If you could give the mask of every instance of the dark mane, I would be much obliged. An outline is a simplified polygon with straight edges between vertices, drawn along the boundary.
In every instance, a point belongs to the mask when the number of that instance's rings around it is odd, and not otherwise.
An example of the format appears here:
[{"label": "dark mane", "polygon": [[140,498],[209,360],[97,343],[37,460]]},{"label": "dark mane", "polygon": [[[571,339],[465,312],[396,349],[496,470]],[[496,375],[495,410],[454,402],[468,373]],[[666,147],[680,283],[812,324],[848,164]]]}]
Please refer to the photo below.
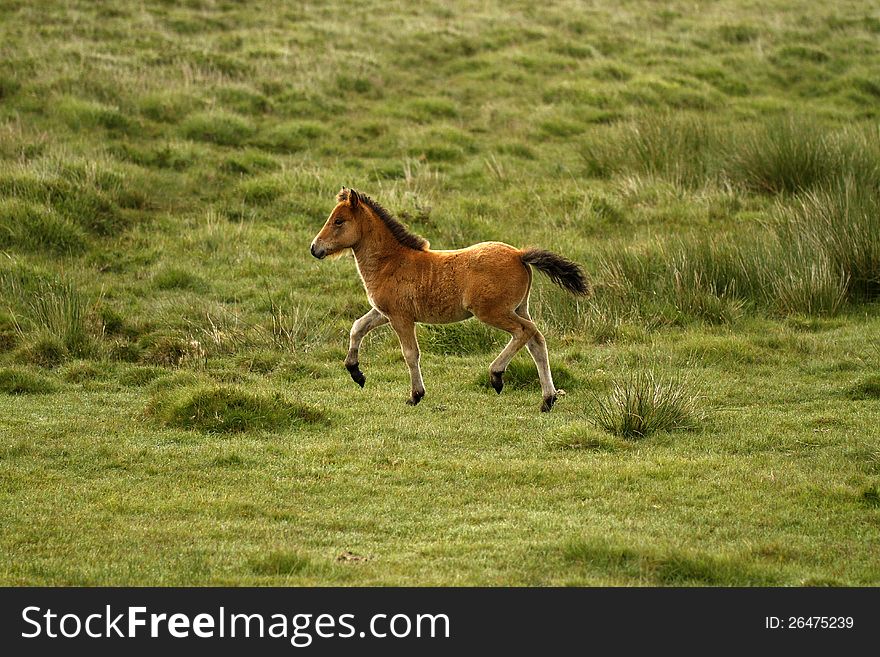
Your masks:
[{"label": "dark mane", "polygon": [[[397,241],[405,247],[419,251],[424,251],[429,249],[429,242],[424,238],[411,232],[407,227],[391,215],[386,209],[373,199],[360,192],[355,192],[361,202],[370,208],[382,221],[388,228]],[[337,196],[337,202],[343,202],[348,200],[349,190],[344,188]]]}]

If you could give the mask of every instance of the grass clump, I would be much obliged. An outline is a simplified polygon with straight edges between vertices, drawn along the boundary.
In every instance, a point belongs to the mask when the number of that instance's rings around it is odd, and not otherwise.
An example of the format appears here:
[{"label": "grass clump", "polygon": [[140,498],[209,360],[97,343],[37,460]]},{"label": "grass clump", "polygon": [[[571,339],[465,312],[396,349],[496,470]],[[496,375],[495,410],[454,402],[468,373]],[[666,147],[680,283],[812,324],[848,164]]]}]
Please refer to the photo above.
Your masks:
[{"label": "grass clump", "polygon": [[234,433],[256,430],[284,430],[324,421],[324,415],[318,410],[290,402],[278,393],[270,394],[248,392],[231,386],[203,386],[173,390],[155,397],[148,407],[147,413],[166,426],[200,431],[206,433]]},{"label": "grass clump", "polygon": [[88,301],[75,285],[59,278],[39,285],[34,290],[21,290],[26,320],[44,336],[54,340],[66,351],[75,356],[86,356],[93,353],[95,345],[94,339],[90,332],[87,318],[89,307]]},{"label": "grass clump", "polygon": [[179,122],[198,105],[198,100],[192,96],[175,92],[158,92],[144,95],[140,100],[138,109],[143,116],[154,121],[172,124]]},{"label": "grass clump", "polygon": [[863,181],[872,180],[876,183],[879,170],[875,160],[878,146],[874,137],[849,131],[831,132],[815,121],[805,117],[788,115],[767,123],[760,129],[748,131],[735,140],[736,146],[731,148],[726,167],[730,178],[753,191],[769,194],[792,194],[829,186],[839,180],[842,174],[853,174]]},{"label": "grass clump", "polygon": [[35,205],[15,199],[6,199],[0,202],[0,249],[19,249],[27,251],[40,252],[44,251],[57,254],[78,253],[86,247],[86,237],[81,228],[69,220],[58,215],[49,208]]},{"label": "grass clump", "polygon": [[103,370],[93,363],[88,361],[78,361],[66,365],[60,372],[62,377],[66,382],[80,384],[103,378],[105,374]]},{"label": "grass clump", "polygon": [[279,124],[269,129],[256,139],[257,145],[268,150],[281,153],[302,151],[308,148],[327,135],[327,131],[320,123],[309,121],[296,121]]},{"label": "grass clump", "polygon": [[11,395],[30,394],[47,394],[57,391],[57,385],[47,378],[20,368],[4,368],[0,370],[0,392]]},{"label": "grass clump", "polygon": [[17,361],[31,364],[46,368],[52,368],[58,366],[67,359],[68,353],[62,341],[55,336],[44,334],[40,334],[25,342],[20,346],[15,355]]},{"label": "grass clump", "polygon": [[165,370],[159,367],[151,366],[136,366],[124,370],[118,375],[118,380],[121,385],[128,387],[141,387],[150,383],[165,374]]},{"label": "grass clump", "polygon": [[869,508],[880,508],[880,485],[875,483],[864,488],[861,493],[860,498],[864,505]]},{"label": "grass clump", "polygon": [[793,203],[779,204],[771,221],[749,235],[711,239],[688,234],[637,251],[632,249],[609,250],[599,261],[603,280],[598,287],[603,306],[624,308],[626,312],[656,324],[679,324],[690,318],[713,324],[731,324],[747,310],[759,309],[786,315],[836,316],[847,304],[875,300],[880,294],[880,198],[875,190],[851,177],[824,188],[802,192]]},{"label": "grass clump", "polygon": [[562,450],[580,450],[602,452],[615,452],[632,448],[632,443],[616,436],[612,436],[590,425],[582,424],[574,424],[560,430],[550,443],[551,448]]},{"label": "grass clump", "polygon": [[232,113],[220,111],[212,112],[195,114],[187,118],[182,124],[183,134],[188,138],[198,141],[210,142],[225,146],[239,146],[255,132],[254,127],[249,121],[242,117]]},{"label": "grass clump", "polygon": [[419,338],[421,346],[428,352],[443,355],[451,355],[464,356],[472,354],[482,354],[500,347],[499,337],[500,333],[480,322],[474,320],[450,324],[436,325],[422,325],[419,330]]},{"label": "grass clump", "polygon": [[197,341],[189,341],[173,335],[148,336],[143,341],[143,350],[141,359],[144,364],[165,367],[178,367],[186,361],[199,356],[200,349]]},{"label": "grass clump", "polygon": [[847,391],[847,395],[850,399],[857,400],[861,400],[880,399],[880,375],[869,375],[851,386]]},{"label": "grass clump", "polygon": [[243,174],[252,174],[267,171],[277,170],[281,165],[271,156],[256,150],[243,150],[229,155],[220,165],[221,170],[227,173],[238,175]]},{"label": "grass clump", "polygon": [[237,186],[236,194],[246,203],[250,205],[261,206],[269,204],[285,195],[289,191],[289,187],[285,184],[283,180],[277,177],[259,177],[243,181]]},{"label": "grass clump", "polygon": [[660,586],[767,586],[778,582],[773,573],[743,560],[724,556],[717,556],[700,552],[693,553],[676,550],[638,549],[618,545],[602,539],[573,540],[562,548],[563,556],[568,562],[598,573],[610,574]]},{"label": "grass clump", "polygon": [[[503,375],[505,389],[523,389],[540,390],[540,382],[537,369],[530,357],[526,356],[511,361]],[[567,390],[577,387],[577,379],[564,364],[552,364],[551,369],[555,387]],[[487,374],[483,373],[477,378],[477,386],[491,390],[491,383]]]},{"label": "grass clump", "polygon": [[845,274],[835,270],[826,259],[820,258],[812,262],[804,260],[793,263],[772,282],[770,290],[772,294],[775,309],[782,314],[796,314],[801,313],[817,316],[835,316],[846,302],[848,279]]},{"label": "grass clump", "polygon": [[698,406],[698,399],[685,382],[679,379],[660,376],[651,371],[637,371],[627,378],[613,382],[610,390],[605,397],[595,396],[596,412],[595,424],[610,433],[629,439],[643,438],[656,431],[693,430],[698,429],[703,416]]},{"label": "grass clump", "polygon": [[135,363],[141,360],[143,355],[143,351],[139,344],[122,339],[116,339],[109,342],[106,346],[106,355],[112,361]]},{"label": "grass clump", "polygon": [[254,574],[271,576],[300,574],[309,569],[312,565],[309,559],[296,552],[276,550],[258,559],[254,559],[251,564]]},{"label": "grass clump", "polygon": [[190,271],[185,269],[174,267],[168,267],[156,273],[153,278],[153,284],[156,289],[161,290],[189,290],[200,292],[207,290],[208,284],[204,279]]},{"label": "grass clump", "polygon": [[720,132],[706,120],[698,116],[658,113],[621,126],[601,140],[588,140],[582,148],[581,153],[589,174],[601,178],[628,172],[634,172],[663,178],[690,187],[704,186],[708,180],[717,177],[722,140]]},{"label": "grass clump", "polygon": [[20,335],[15,322],[11,316],[4,312],[0,311],[0,353],[11,351],[18,343]]},{"label": "grass clump", "polygon": [[84,130],[102,128],[112,131],[126,131],[132,129],[135,124],[116,108],[94,102],[66,96],[55,103],[55,111],[61,120],[74,130]]},{"label": "grass clump", "polygon": [[781,240],[796,247],[795,256],[798,261],[825,261],[829,276],[843,282],[847,294],[856,300],[871,300],[880,296],[880,197],[877,190],[851,177],[836,182],[828,187],[807,193],[793,206],[781,210],[778,230]]}]

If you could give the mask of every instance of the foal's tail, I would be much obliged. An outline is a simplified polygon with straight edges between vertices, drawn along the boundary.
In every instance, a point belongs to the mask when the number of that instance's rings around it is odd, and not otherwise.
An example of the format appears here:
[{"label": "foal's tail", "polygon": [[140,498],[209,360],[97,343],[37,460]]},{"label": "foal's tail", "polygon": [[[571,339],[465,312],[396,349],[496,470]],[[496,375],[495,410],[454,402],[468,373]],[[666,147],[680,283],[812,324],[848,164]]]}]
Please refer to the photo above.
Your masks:
[{"label": "foal's tail", "polygon": [[555,284],[576,295],[588,295],[590,291],[590,285],[581,267],[576,263],[561,256],[545,250],[531,248],[522,250],[521,258],[523,263],[531,265],[548,276]]}]

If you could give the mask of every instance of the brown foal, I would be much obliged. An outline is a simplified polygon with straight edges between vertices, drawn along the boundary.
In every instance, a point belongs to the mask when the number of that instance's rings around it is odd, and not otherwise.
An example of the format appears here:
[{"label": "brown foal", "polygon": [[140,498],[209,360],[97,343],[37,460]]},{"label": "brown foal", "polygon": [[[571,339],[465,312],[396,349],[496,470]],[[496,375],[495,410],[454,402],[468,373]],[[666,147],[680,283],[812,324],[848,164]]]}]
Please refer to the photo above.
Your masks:
[{"label": "brown foal", "polygon": [[553,383],[545,339],[529,316],[528,303],[532,277],[530,265],[543,272],[564,289],[578,295],[589,294],[589,286],[580,267],[575,263],[558,255],[540,249],[519,249],[500,242],[483,242],[463,249],[440,251],[430,250],[427,240],[410,232],[374,200],[351,189],[342,188],[337,197],[337,203],[324,226],[311,244],[311,254],[320,259],[352,250],[371,306],[371,310],[353,323],[345,365],[353,380],[363,387],[366,379],[359,368],[358,351],[364,336],[370,331],[389,322],[397,335],[411,375],[411,395],[407,403],[417,405],[425,393],[419,363],[420,355],[415,328],[416,323],[447,323],[461,321],[474,316],[485,323],[512,334],[510,341],[490,366],[490,383],[499,394],[503,387],[503,374],[514,355],[525,345],[536,364],[543,395],[541,410],[549,413],[559,394]]}]

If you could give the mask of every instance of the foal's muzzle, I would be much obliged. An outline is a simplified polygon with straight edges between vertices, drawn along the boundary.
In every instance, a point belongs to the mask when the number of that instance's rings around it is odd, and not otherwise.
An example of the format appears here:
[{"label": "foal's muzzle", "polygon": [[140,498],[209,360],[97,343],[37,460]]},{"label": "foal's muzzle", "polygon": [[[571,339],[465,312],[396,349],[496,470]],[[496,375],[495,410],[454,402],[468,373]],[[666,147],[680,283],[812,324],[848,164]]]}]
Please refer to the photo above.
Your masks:
[{"label": "foal's muzzle", "polygon": [[313,256],[319,259],[323,259],[326,255],[325,249],[317,248],[313,242],[310,247],[310,251]]}]

